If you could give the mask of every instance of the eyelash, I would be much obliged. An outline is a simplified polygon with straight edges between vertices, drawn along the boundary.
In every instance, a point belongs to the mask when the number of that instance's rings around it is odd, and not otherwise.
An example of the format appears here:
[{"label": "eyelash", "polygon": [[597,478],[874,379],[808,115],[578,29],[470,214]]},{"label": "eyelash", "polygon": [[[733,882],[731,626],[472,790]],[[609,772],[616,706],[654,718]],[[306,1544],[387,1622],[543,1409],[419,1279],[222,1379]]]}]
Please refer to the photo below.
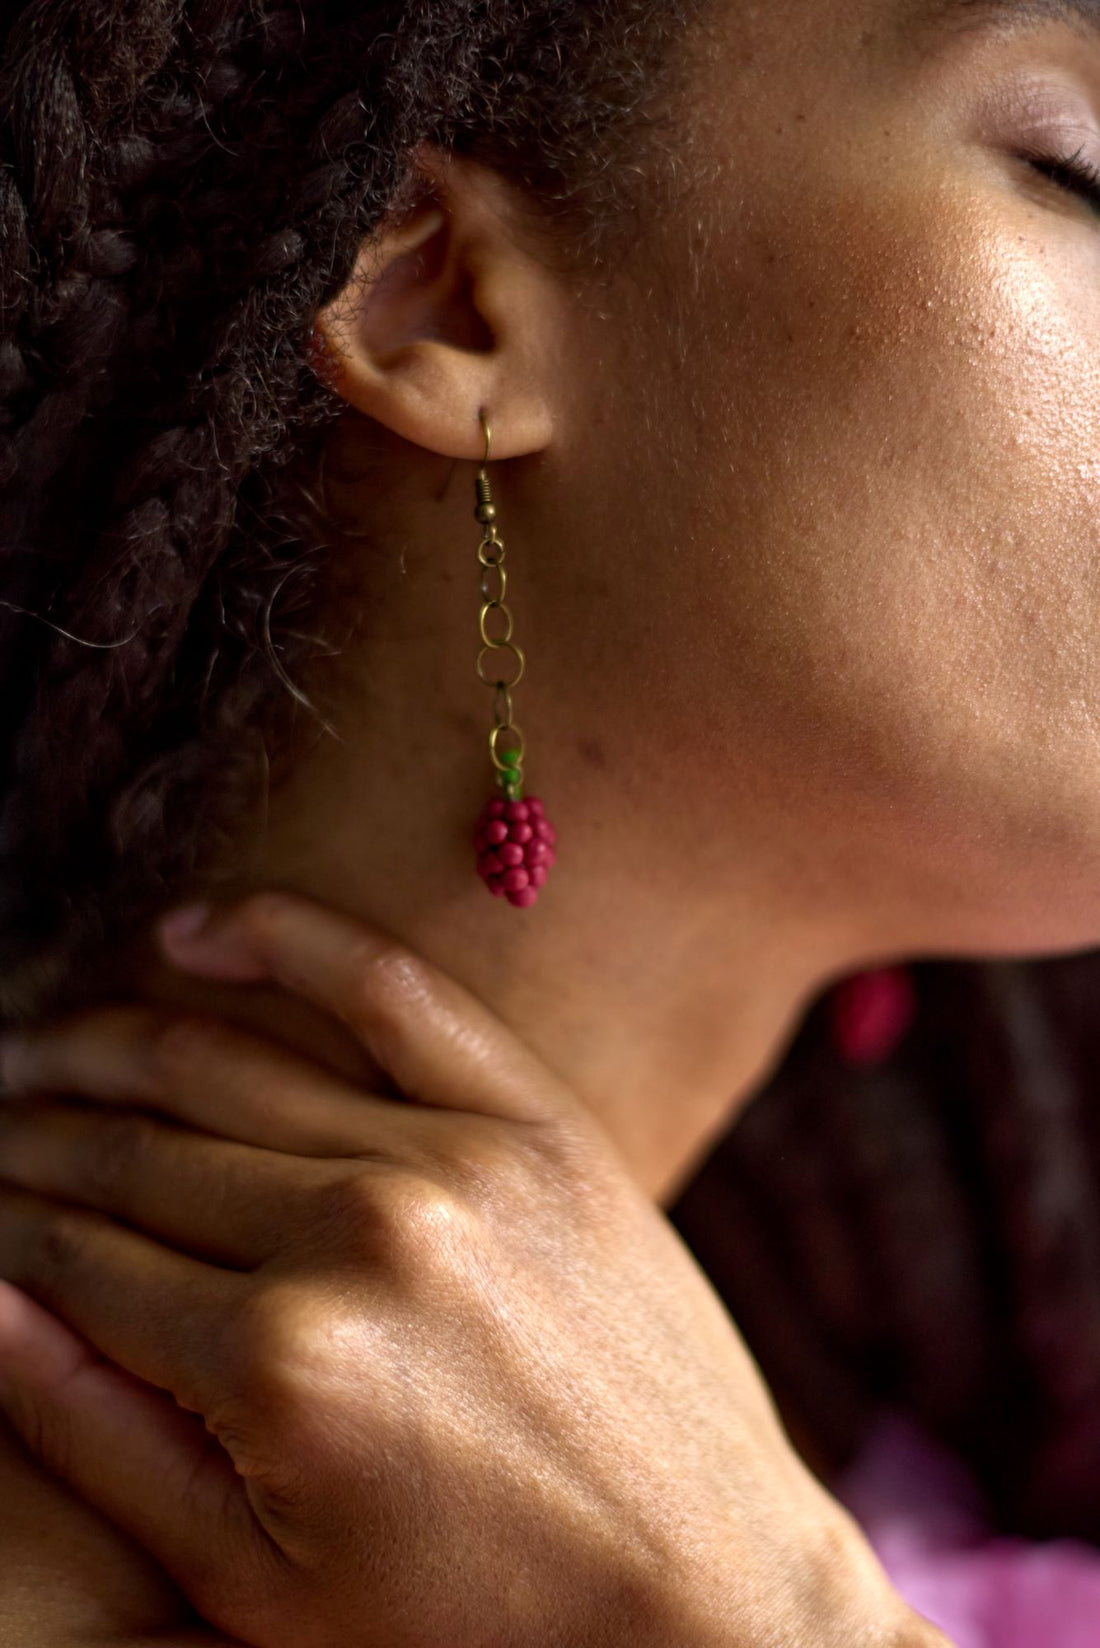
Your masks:
[{"label": "eyelash", "polygon": [[1084,198],[1100,213],[1100,169],[1082,157],[1082,151],[1078,150],[1073,155],[1065,157],[1054,157],[1036,154],[1025,157],[1031,165],[1059,186]]}]

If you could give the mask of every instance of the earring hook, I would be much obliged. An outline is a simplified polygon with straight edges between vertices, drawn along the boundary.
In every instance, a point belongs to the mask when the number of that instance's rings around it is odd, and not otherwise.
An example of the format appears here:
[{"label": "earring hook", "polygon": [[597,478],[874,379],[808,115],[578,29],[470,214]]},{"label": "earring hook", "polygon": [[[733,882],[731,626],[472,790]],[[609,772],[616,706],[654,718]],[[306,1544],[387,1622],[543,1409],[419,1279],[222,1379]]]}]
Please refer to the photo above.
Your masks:
[{"label": "earring hook", "polygon": [[479,411],[479,419],[484,431],[486,442],[486,446],[485,457],[483,462],[486,466],[489,463],[491,455],[492,435],[491,427],[486,416],[484,409]]}]

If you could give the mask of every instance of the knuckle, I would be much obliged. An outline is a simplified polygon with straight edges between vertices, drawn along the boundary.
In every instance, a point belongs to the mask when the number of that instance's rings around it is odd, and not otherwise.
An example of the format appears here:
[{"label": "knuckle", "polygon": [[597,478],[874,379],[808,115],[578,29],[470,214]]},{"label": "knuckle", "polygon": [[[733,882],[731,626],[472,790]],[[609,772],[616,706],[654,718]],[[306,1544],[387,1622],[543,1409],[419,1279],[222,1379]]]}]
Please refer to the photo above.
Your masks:
[{"label": "knuckle", "polygon": [[477,1219],[469,1203],[453,1191],[434,1181],[393,1178],[386,1183],[382,1196],[377,1237],[380,1257],[390,1273],[405,1285],[452,1266],[459,1252],[472,1241]]},{"label": "knuckle", "polygon": [[317,1192],[321,1212],[316,1226],[324,1232],[330,1245],[337,1253],[351,1256],[356,1263],[373,1263],[386,1245],[389,1223],[386,1210],[387,1196],[382,1186],[380,1172],[368,1163],[344,1171]]},{"label": "knuckle", "polygon": [[431,993],[430,970],[426,963],[412,953],[398,946],[387,946],[380,950],[375,942],[365,938],[353,945],[350,962],[359,1004],[373,1018],[380,1012],[400,1012],[410,1005],[427,999]]},{"label": "knuckle", "polygon": [[30,1269],[36,1280],[48,1288],[54,1279],[67,1279],[80,1269],[86,1249],[86,1216],[73,1208],[59,1205],[43,1210],[35,1235],[34,1247],[30,1260]]},{"label": "knuckle", "polygon": [[231,1322],[227,1360],[229,1384],[250,1402],[268,1406],[275,1404],[283,1411],[298,1404],[314,1389],[326,1365],[331,1326],[324,1303],[297,1283],[282,1282],[259,1284],[240,1305]]},{"label": "knuckle", "polygon": [[325,1190],[328,1215],[337,1222],[339,1247],[404,1281],[438,1268],[462,1241],[469,1238],[475,1214],[466,1200],[442,1184],[410,1172],[360,1170],[343,1175]]},{"label": "knuckle", "polygon": [[124,1113],[101,1118],[89,1135],[80,1162],[81,1186],[96,1202],[113,1202],[140,1181],[148,1159],[151,1135],[154,1125],[149,1118],[135,1114]]}]

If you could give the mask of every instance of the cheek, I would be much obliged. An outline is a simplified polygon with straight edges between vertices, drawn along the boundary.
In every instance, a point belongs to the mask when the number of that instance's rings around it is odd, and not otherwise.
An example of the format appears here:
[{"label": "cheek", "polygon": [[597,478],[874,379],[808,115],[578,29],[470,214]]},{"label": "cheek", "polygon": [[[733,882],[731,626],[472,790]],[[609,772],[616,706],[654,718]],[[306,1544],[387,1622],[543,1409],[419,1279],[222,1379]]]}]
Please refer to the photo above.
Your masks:
[{"label": "cheek", "polygon": [[853,782],[910,794],[920,785],[956,807],[968,797],[980,815],[995,804],[1037,805],[1045,784],[1080,785],[1084,755],[1093,792],[1100,781],[1100,509],[1100,234],[1060,213],[944,190],[872,205],[849,192],[810,215],[764,222],[748,246],[740,233],[710,267],[725,276],[704,297],[694,358],[708,363],[697,467],[714,479],[700,503],[699,539],[728,545],[730,580],[714,613],[735,649],[766,735],[845,759]]}]

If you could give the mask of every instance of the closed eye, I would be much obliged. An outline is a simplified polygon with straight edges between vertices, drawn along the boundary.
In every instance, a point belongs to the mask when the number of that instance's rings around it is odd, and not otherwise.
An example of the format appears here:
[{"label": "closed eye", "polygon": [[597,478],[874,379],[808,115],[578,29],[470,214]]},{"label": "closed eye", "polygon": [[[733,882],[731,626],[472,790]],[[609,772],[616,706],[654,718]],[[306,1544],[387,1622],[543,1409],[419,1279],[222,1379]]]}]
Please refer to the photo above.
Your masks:
[{"label": "closed eye", "polygon": [[1100,169],[1084,157],[1080,150],[1072,155],[1059,157],[1030,154],[1024,157],[1031,166],[1063,189],[1084,199],[1100,214]]}]

